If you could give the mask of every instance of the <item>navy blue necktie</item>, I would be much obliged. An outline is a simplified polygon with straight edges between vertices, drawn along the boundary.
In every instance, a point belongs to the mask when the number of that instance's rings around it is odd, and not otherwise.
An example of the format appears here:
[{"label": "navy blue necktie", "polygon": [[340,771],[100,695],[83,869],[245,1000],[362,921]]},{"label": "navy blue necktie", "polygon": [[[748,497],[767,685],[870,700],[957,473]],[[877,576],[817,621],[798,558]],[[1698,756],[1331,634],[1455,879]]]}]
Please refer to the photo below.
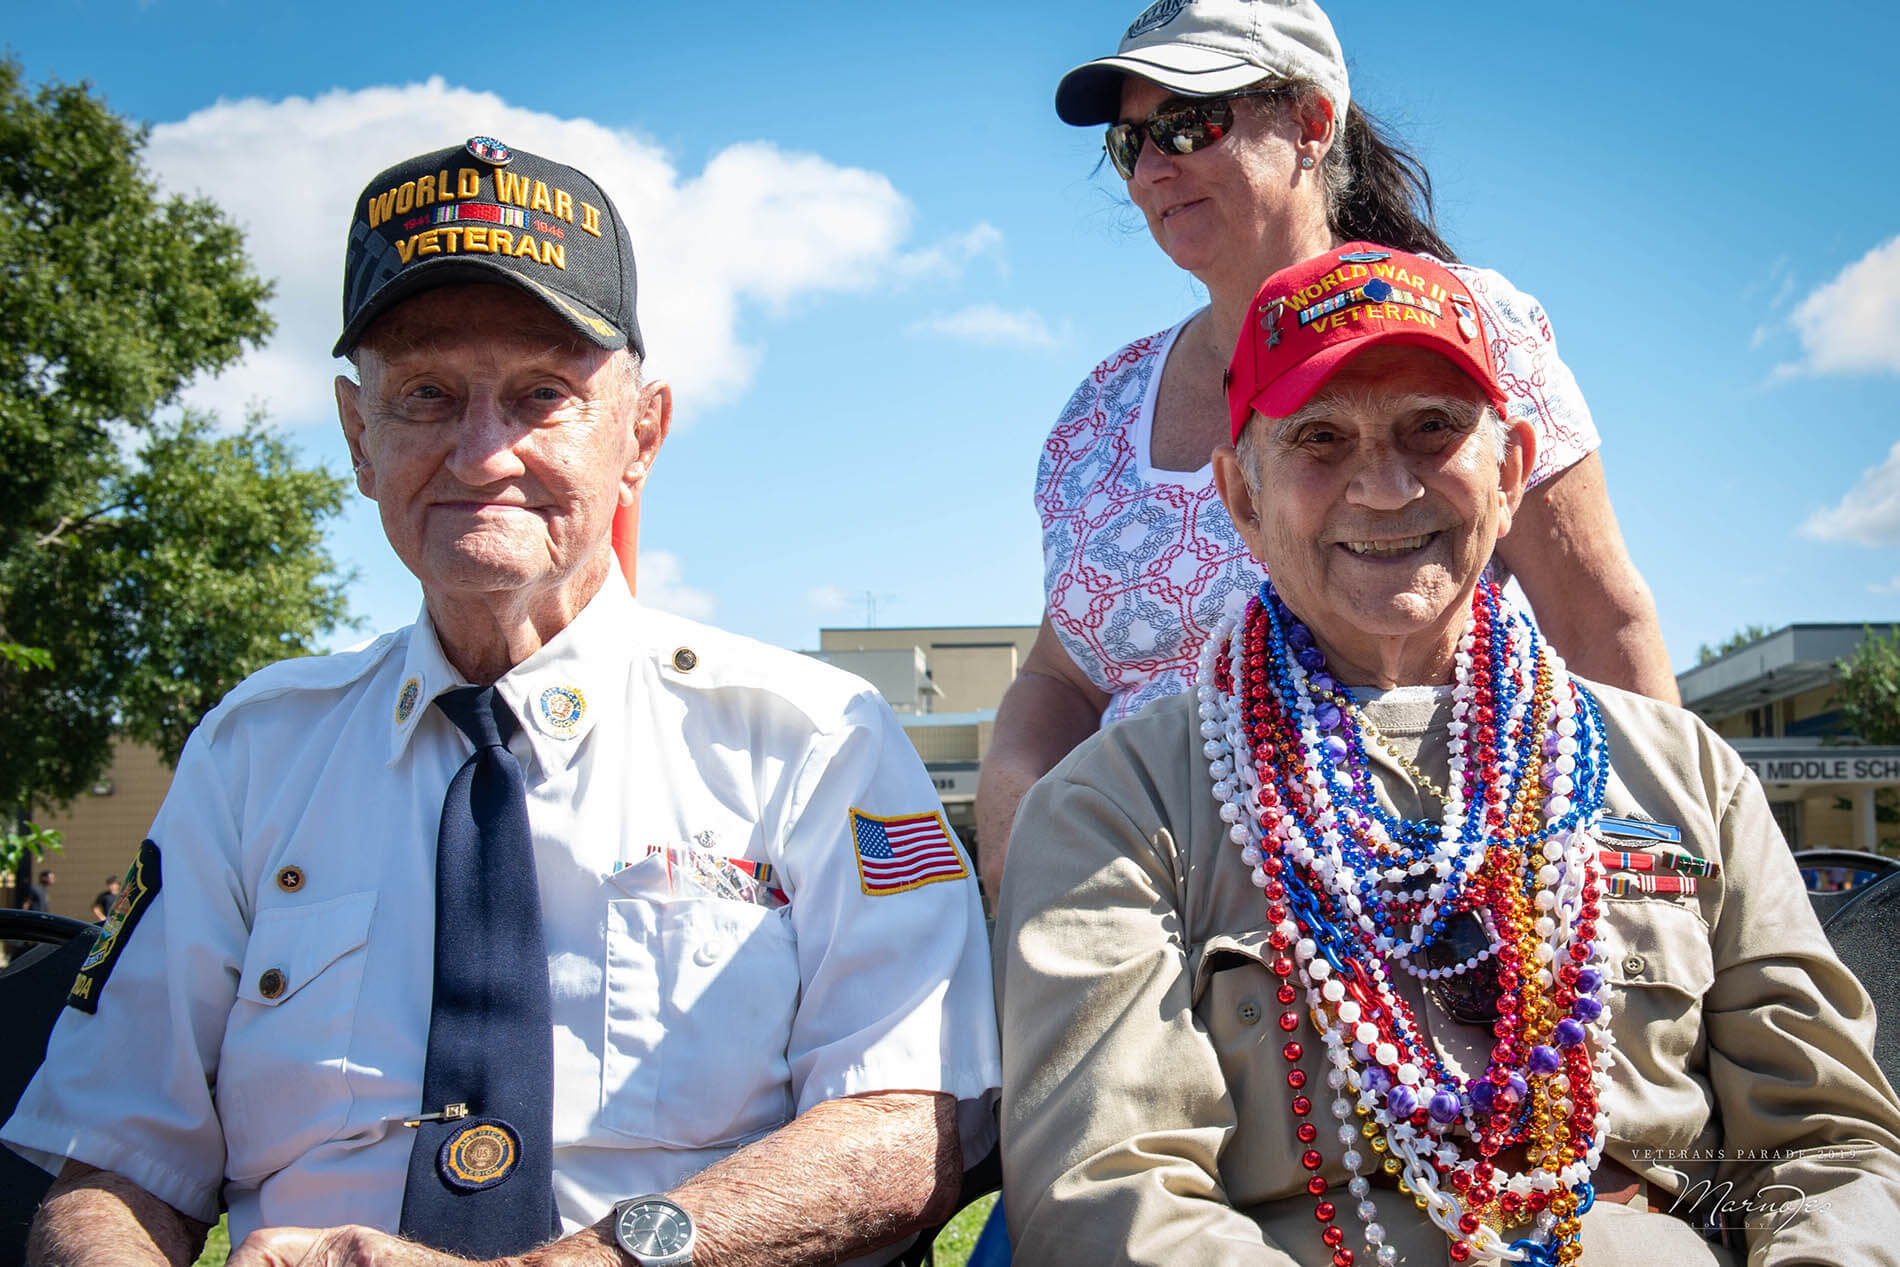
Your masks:
[{"label": "navy blue necktie", "polygon": [[519,723],[493,688],[466,687],[443,694],[434,702],[475,745],[475,753],[457,770],[445,796],[438,837],[433,1001],[423,1085],[423,1101],[409,1160],[400,1229],[405,1238],[479,1260],[521,1253],[545,1242],[559,1230],[552,1190],[552,1039],[548,967],[523,775],[507,744]]}]

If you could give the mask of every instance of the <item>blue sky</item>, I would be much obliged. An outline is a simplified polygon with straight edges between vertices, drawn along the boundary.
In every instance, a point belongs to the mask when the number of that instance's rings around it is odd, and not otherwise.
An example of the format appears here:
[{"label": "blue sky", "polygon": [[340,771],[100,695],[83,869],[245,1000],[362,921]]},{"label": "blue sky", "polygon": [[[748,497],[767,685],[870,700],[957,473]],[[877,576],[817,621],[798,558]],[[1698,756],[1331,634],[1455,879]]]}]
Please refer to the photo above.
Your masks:
[{"label": "blue sky", "polygon": [[[1061,125],[1049,104],[1061,72],[1111,48],[1139,3],[789,4],[397,7],[46,0],[10,12],[4,39],[30,79],[89,79],[116,109],[153,125],[149,163],[169,187],[209,194],[247,226],[254,258],[279,281],[277,340],[192,399],[232,417],[257,400],[318,460],[346,469],[328,391],[344,230],[355,192],[386,163],[481,132],[565,159],[599,177],[634,224],[651,369],[674,380],[681,412],[646,501],[642,597],[785,646],[815,647],[820,625],[889,624],[1033,623],[1040,616],[1040,554],[1029,488],[1046,429],[1080,377],[1125,340],[1169,325],[1202,302],[1196,286],[1156,250],[1099,155],[1099,133]],[[1879,137],[1900,98],[1891,64],[1900,24],[1889,7],[1821,0],[1792,8],[1764,3],[1563,5],[1335,3],[1356,99],[1392,123],[1435,176],[1445,234],[1467,261],[1499,269],[1543,301],[1602,431],[1610,488],[1634,556],[1653,587],[1676,665],[1745,624],[1900,618],[1900,181]],[[409,621],[419,595],[361,504],[334,533],[364,633]]]}]

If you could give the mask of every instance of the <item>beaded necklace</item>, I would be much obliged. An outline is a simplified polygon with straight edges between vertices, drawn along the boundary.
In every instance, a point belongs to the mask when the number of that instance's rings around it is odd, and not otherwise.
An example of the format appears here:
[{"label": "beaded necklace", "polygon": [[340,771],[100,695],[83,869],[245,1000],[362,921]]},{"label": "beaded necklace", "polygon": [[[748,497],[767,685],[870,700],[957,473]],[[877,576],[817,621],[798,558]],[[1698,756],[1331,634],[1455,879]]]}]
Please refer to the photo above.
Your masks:
[{"label": "beaded necklace", "polygon": [[[1480,1258],[1544,1267],[1580,1259],[1579,1219],[1595,1198],[1591,1182],[1609,1126],[1599,1100],[1613,1059],[1603,947],[1595,940],[1602,872],[1591,831],[1600,815],[1610,764],[1597,702],[1568,676],[1558,656],[1488,579],[1480,583],[1455,658],[1449,780],[1438,819],[1401,820],[1378,804],[1365,739],[1385,744],[1332,675],[1311,635],[1266,582],[1241,619],[1230,619],[1204,648],[1197,687],[1205,751],[1222,820],[1267,902],[1288,1084],[1308,1187],[1336,1267],[1354,1264],[1325,1179],[1298,1038],[1301,995],[1330,1067],[1326,1077],[1365,1248],[1381,1267],[1397,1262],[1370,1196],[1373,1165],[1391,1177],[1447,1236],[1454,1263]],[[1494,1043],[1483,1075],[1462,1080],[1442,1063],[1389,974],[1393,965],[1437,989],[1488,960],[1495,977]],[[1489,948],[1449,965],[1430,951],[1460,921],[1477,921]],[[1529,1221],[1533,1233],[1507,1244],[1499,1230]],[[1522,1145],[1525,1168],[1509,1170],[1500,1154]]]}]

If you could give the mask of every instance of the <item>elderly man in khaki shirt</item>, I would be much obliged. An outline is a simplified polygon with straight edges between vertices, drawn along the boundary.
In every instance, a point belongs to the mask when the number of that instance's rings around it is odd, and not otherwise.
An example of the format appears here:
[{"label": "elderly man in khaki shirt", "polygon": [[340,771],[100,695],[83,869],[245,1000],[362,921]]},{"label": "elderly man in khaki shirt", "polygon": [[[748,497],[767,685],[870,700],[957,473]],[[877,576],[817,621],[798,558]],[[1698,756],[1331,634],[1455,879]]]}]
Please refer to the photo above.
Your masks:
[{"label": "elderly man in khaki shirt", "polygon": [[1273,579],[1243,623],[1211,642],[1199,689],[1106,730],[1057,767],[1024,801],[1002,890],[996,947],[1003,1030],[1005,1203],[1018,1262],[1200,1264],[1861,1264],[1900,1263],[1900,1106],[1869,1054],[1875,1019],[1866,994],[1830,951],[1756,781],[1723,742],[1682,709],[1572,678],[1483,575],[1522,495],[1534,433],[1499,415],[1503,397],[1469,293],[1435,262],[1355,242],[1274,275],[1257,296],[1228,376],[1234,447],[1216,451],[1216,480],[1237,527]]}]

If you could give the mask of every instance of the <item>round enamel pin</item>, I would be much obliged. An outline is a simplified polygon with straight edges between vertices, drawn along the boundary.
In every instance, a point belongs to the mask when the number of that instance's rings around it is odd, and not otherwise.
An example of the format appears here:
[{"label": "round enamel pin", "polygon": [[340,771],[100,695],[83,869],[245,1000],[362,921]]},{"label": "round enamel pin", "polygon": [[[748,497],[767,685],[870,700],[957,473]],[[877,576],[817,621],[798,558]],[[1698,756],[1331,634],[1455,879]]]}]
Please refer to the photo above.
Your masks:
[{"label": "round enamel pin", "polygon": [[544,721],[553,730],[561,735],[571,734],[582,720],[586,706],[584,696],[578,688],[570,686],[555,686],[545,689],[539,696],[539,708]]},{"label": "round enamel pin", "polygon": [[395,723],[399,726],[405,723],[414,713],[419,701],[420,691],[420,683],[419,678],[411,676],[401,687],[395,709]]},{"label": "round enamel pin", "polygon": [[438,1152],[438,1170],[445,1183],[458,1190],[472,1192],[491,1188],[506,1180],[516,1169],[520,1156],[520,1139],[514,1128],[500,1119],[472,1119],[451,1132]]},{"label": "round enamel pin", "polygon": [[495,138],[484,136],[475,136],[468,139],[465,146],[467,152],[478,159],[496,166],[506,166],[514,156],[510,148]]}]

